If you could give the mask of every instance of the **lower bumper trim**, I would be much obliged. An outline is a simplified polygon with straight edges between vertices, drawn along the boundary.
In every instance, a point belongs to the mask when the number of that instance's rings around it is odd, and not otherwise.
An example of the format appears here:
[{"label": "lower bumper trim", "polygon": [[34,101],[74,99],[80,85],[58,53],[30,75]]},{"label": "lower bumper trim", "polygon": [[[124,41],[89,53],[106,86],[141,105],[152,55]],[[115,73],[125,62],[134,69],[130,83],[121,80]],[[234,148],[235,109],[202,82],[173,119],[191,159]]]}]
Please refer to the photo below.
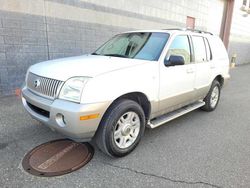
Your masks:
[{"label": "lower bumper trim", "polygon": [[39,114],[48,118],[50,117],[50,112],[40,108],[36,106],[31,104],[32,103],[27,102],[27,105],[34,111]]}]

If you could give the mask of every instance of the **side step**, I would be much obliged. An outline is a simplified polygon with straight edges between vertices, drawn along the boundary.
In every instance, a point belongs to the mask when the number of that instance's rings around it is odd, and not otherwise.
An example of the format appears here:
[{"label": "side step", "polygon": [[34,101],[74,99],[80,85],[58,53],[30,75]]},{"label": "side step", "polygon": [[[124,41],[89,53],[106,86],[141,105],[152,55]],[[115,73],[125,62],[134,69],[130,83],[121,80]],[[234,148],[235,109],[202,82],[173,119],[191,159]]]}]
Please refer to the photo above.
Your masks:
[{"label": "side step", "polygon": [[205,102],[201,101],[197,101],[199,102],[196,102],[187,106],[183,107],[182,108],[177,110],[163,115],[153,120],[148,122],[148,127],[152,129],[157,127],[168,122],[185,114],[201,107],[205,105]]}]

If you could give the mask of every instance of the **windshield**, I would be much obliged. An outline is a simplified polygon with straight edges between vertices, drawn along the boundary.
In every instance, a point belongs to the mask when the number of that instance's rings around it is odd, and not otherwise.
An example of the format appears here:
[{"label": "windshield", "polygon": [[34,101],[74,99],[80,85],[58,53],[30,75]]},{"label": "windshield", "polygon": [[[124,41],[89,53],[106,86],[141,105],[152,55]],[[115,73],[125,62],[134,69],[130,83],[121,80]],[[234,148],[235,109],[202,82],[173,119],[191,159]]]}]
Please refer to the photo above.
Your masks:
[{"label": "windshield", "polygon": [[169,37],[169,33],[160,33],[154,32],[156,33],[146,32],[139,32],[135,33],[129,33],[117,35],[107,42],[92,54],[93,55],[99,55],[110,56],[139,59],[155,61],[159,59],[161,53]]}]

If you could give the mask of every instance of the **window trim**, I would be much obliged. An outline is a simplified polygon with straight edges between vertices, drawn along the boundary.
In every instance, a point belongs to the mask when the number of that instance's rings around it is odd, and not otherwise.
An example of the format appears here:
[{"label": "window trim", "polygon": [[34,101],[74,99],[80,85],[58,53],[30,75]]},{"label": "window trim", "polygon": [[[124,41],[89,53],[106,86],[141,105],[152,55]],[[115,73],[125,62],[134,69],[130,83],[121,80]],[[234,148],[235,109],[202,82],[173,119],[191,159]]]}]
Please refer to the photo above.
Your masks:
[{"label": "window trim", "polygon": [[194,49],[192,38],[192,36],[190,35],[188,35],[190,48],[190,63],[195,63]]},{"label": "window trim", "polygon": [[[205,41],[206,55],[208,55],[207,50],[209,50],[210,54],[210,55],[209,59],[207,56],[207,60],[208,62],[213,60],[213,55],[211,49],[211,47],[207,38],[205,37],[203,37],[204,43]],[[208,46],[209,49],[207,49],[207,46]],[[207,45],[206,45],[206,44],[207,44]]]}]

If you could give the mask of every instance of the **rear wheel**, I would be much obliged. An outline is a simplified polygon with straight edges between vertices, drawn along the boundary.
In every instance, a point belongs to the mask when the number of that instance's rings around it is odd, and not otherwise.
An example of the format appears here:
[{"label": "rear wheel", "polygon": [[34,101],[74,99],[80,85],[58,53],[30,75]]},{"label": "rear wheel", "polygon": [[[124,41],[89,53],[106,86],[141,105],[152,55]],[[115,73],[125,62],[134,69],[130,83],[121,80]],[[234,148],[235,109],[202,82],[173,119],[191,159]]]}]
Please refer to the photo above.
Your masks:
[{"label": "rear wheel", "polygon": [[131,100],[124,99],[117,102],[111,106],[104,116],[100,124],[95,138],[97,145],[103,152],[112,156],[121,157],[126,155],[133,151],[139,142],[144,132],[145,128],[145,116],[143,110],[139,104]]},{"label": "rear wheel", "polygon": [[209,111],[208,112],[215,110],[219,102],[221,90],[221,86],[219,82],[216,80],[214,80],[212,84],[208,94],[205,98],[204,100],[205,104],[201,109],[205,111]]}]

